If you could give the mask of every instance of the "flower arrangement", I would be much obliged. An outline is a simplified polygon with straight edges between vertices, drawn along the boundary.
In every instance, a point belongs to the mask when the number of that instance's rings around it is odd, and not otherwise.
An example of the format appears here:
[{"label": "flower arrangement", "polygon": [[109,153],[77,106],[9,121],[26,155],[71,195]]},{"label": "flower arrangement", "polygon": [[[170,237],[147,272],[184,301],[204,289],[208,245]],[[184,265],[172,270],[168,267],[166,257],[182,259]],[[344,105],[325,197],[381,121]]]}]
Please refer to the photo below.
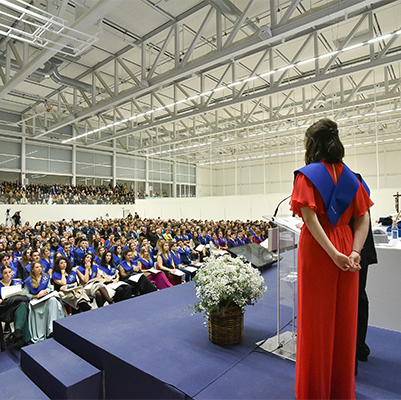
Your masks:
[{"label": "flower arrangement", "polygon": [[196,295],[200,300],[189,308],[194,308],[193,314],[199,312],[204,312],[205,318],[208,318],[211,313],[216,312],[223,316],[232,307],[239,306],[244,313],[246,305],[254,305],[257,300],[263,298],[263,294],[267,289],[264,280],[257,269],[253,268],[243,257],[232,258],[229,254],[217,258],[209,257],[204,265],[198,270],[196,275],[193,280],[195,281]]}]

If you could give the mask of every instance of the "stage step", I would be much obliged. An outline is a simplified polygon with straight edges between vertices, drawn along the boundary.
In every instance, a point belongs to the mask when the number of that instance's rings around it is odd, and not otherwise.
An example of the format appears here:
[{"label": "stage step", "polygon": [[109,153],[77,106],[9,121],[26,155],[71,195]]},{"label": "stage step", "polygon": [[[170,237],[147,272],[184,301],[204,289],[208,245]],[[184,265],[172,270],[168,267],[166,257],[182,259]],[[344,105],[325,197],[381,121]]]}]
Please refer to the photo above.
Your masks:
[{"label": "stage step", "polygon": [[103,372],[94,367],[53,339],[49,339],[27,347],[21,350],[21,369],[43,392],[52,399],[103,399],[102,382]]},{"label": "stage step", "polygon": [[47,400],[50,398],[41,390],[21,371],[19,367],[15,366],[17,367],[12,368],[7,371],[0,373],[1,390],[0,391],[0,400],[18,400],[22,399],[43,400]]}]

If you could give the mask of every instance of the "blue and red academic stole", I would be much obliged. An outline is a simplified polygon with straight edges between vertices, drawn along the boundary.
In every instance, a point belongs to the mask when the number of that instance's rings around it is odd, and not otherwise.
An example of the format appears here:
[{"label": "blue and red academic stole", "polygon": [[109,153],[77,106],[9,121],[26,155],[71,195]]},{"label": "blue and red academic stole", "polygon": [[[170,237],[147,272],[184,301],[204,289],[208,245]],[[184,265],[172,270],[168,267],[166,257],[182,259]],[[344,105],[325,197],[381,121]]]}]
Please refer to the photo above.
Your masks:
[{"label": "blue and red academic stole", "polygon": [[[294,172],[294,181],[299,171],[308,178],[319,192],[324,202],[329,221],[335,226],[340,218],[352,202],[359,188],[359,181],[355,174],[344,164],[343,171],[336,185],[326,167],[323,163],[317,162],[308,165]],[[371,192],[365,182],[362,178],[362,183],[368,194]]]}]

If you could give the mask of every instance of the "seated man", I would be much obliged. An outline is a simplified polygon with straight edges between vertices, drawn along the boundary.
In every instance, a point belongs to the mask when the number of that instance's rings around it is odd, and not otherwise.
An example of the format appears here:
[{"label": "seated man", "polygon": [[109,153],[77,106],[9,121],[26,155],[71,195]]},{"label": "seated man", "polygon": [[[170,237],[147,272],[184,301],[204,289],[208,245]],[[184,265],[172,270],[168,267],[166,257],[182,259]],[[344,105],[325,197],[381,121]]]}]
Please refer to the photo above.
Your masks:
[{"label": "seated man", "polygon": [[184,241],[180,238],[177,242],[177,252],[180,254],[182,263],[185,265],[194,264],[195,266],[198,262],[193,254],[191,249],[187,246],[185,246]]},{"label": "seated man", "polygon": [[173,242],[171,242],[169,246],[171,252],[175,267],[179,269],[183,272],[185,273],[185,281],[187,282],[191,280],[192,276],[192,274],[195,275],[195,273],[192,273],[186,270],[185,271],[185,266],[182,261],[180,253],[178,253],[177,249],[178,251],[177,243]]}]

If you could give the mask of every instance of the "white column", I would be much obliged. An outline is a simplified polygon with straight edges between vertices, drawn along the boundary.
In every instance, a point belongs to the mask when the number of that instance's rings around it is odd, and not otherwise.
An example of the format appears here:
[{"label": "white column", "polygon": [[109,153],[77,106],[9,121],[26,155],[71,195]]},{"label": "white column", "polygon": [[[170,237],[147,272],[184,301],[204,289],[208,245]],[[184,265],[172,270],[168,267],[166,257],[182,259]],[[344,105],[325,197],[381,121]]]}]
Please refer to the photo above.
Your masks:
[{"label": "white column", "polygon": [[25,187],[26,169],[26,138],[24,137],[22,137],[21,144],[21,182],[23,187]]}]

